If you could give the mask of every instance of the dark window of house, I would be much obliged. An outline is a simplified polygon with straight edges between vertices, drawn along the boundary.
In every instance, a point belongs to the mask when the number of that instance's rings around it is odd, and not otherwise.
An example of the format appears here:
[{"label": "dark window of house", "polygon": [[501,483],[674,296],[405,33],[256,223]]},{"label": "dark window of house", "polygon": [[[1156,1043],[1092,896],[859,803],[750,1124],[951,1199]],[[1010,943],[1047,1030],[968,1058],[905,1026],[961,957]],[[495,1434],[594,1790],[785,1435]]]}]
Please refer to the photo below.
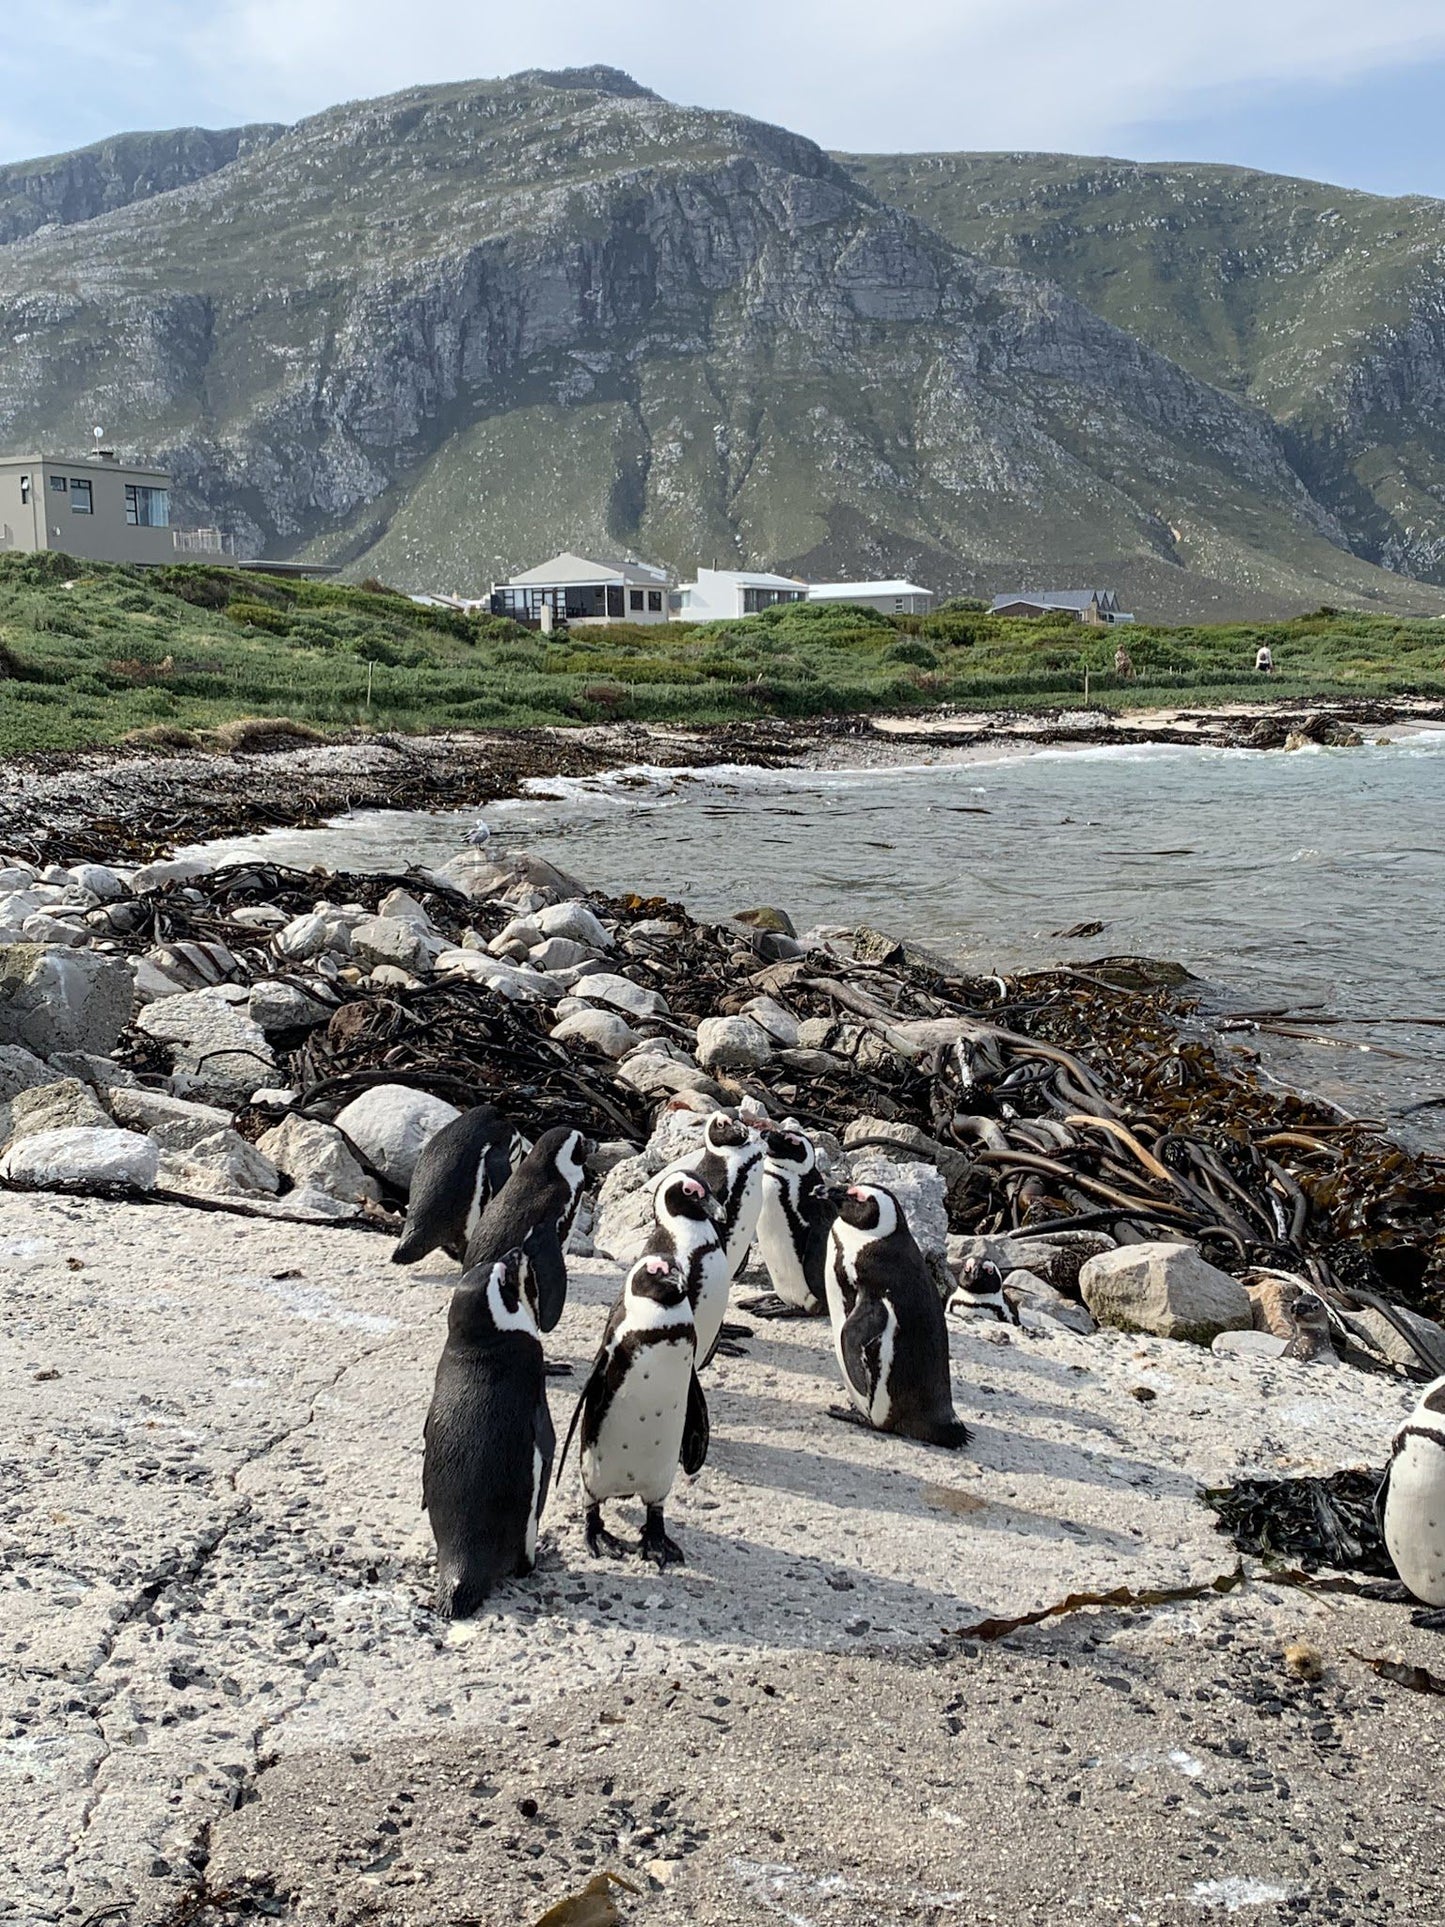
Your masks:
[{"label": "dark window of house", "polygon": [[609,617],[621,617],[625,614],[623,590],[620,585],[607,585],[606,592],[606,612]]},{"label": "dark window of house", "polygon": [[57,475],[50,478],[50,486],[53,492],[66,493],[69,487],[66,477]]},{"label": "dark window of house", "polygon": [[169,527],[169,511],[168,490],[140,485],[125,485],[127,525],[147,527]]},{"label": "dark window of house", "polygon": [[71,513],[89,515],[93,512],[92,483],[89,478],[76,478],[72,477],[69,484]]},{"label": "dark window of house", "polygon": [[636,588],[629,591],[629,605],[631,610],[641,612],[644,608],[644,591]]},{"label": "dark window of house", "polygon": [[31,491],[31,477],[27,474],[23,474],[19,477],[20,497],[22,506],[29,506]]},{"label": "dark window of house", "polygon": [[658,590],[648,590],[647,595],[647,607],[650,612],[661,612],[663,607],[662,592]]}]

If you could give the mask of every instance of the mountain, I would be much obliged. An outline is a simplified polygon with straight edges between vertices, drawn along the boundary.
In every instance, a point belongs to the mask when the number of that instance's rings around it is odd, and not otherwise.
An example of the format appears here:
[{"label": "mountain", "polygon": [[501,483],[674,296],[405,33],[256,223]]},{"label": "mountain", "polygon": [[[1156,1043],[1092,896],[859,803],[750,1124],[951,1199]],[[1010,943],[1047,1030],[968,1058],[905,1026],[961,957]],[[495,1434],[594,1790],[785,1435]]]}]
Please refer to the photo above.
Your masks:
[{"label": "mountain", "polygon": [[595,68],[421,89],[337,109],[237,145],[234,159],[163,191],[139,168],[126,204],[0,245],[0,447],[81,447],[98,419],[128,452],[164,458],[176,475],[178,519],[218,521],[272,554],[327,556],[406,587],[474,587],[560,548],[621,547],[676,565],[735,560],[818,574],[910,573],[943,590],[1003,588],[1047,578],[1109,582],[1147,615],[1254,615],[1330,601],[1437,610],[1441,597],[1354,554],[1336,502],[1309,486],[1290,435],[1266,410],[1101,316],[1055,282],[986,262],[797,135],[735,115],[673,106],[614,70]]},{"label": "mountain", "polygon": [[1291,463],[1361,556],[1434,583],[1445,580],[1445,203],[1421,197],[1386,198],[1228,166],[1145,164],[1057,155],[961,153],[845,157],[852,178],[984,259],[1055,280],[1099,313],[1201,377],[1261,407],[1280,426]]},{"label": "mountain", "polygon": [[207,176],[270,141],[286,130],[280,124],[257,124],[221,131],[188,128],[157,133],[125,134],[71,153],[0,167],[0,246],[18,240],[44,227],[94,221],[98,216],[189,184]]}]

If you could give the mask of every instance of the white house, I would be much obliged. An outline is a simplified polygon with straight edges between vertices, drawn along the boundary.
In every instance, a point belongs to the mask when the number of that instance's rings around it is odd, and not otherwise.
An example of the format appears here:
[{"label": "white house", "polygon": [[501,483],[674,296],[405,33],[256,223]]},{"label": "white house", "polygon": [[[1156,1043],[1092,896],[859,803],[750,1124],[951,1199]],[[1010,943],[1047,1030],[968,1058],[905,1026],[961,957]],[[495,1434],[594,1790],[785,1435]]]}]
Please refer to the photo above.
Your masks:
[{"label": "white house", "polygon": [[668,620],[669,575],[665,570],[627,558],[589,558],[565,551],[543,564],[491,587],[490,612],[533,626],[607,622],[663,623]]},{"label": "white house", "polygon": [[808,595],[807,585],[800,580],[770,573],[698,568],[696,580],[680,585],[674,596],[674,616],[683,621],[704,621],[734,618],[757,613],[776,604],[801,601]]},{"label": "white house", "polygon": [[807,600],[813,601],[857,604],[891,615],[925,615],[933,610],[936,600],[934,593],[905,580],[814,583],[808,585]]}]

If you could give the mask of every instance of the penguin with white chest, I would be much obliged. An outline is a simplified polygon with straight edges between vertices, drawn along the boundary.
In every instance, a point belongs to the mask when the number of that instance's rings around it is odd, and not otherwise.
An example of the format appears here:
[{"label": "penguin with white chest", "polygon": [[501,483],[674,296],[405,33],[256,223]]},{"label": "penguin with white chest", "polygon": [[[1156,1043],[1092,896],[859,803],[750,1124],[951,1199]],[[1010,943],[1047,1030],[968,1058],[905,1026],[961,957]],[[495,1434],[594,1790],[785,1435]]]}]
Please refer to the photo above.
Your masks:
[{"label": "penguin with white chest", "polygon": [[584,1530],[589,1553],[621,1556],[626,1549],[602,1524],[602,1502],[623,1497],[640,1497],[646,1510],[639,1552],[662,1568],[685,1557],[666,1532],[664,1508],[678,1465],[696,1349],[695,1330],[685,1277],[670,1257],[655,1252],[641,1257],[628,1273],[623,1292],[610,1313],[601,1346],[569,1427],[563,1459],[580,1420],[581,1480],[589,1501]]},{"label": "penguin with white chest", "polygon": [[837,1359],[852,1408],[829,1408],[832,1417],[956,1450],[968,1441],[969,1431],[954,1414],[949,1367],[949,1347],[943,1305],[895,1195],[879,1185],[856,1185],[837,1195],[838,1214],[831,1230],[826,1285]]},{"label": "penguin with white chest", "polygon": [[489,1201],[502,1190],[529,1149],[528,1143],[496,1107],[486,1104],[468,1110],[433,1134],[419,1154],[410,1185],[405,1224],[392,1256],[392,1263],[411,1265],[438,1248],[461,1263],[468,1243]]},{"label": "penguin with white chest", "polygon": [[741,1309],[768,1319],[827,1315],[825,1274],[829,1236],[836,1210],[818,1166],[816,1147],[801,1130],[786,1126],[766,1133],[757,1234],[757,1242],[773,1288],[772,1293],[741,1302]]},{"label": "penguin with white chest", "polygon": [[521,1252],[513,1250],[485,1270],[466,1274],[454,1293],[448,1315],[448,1331],[425,1424],[422,1499],[437,1546],[436,1609],[448,1619],[472,1614],[504,1579],[529,1573],[535,1561],[537,1536],[555,1454],[555,1434],[546,1397],[543,1353],[528,1270]]},{"label": "penguin with white chest", "polygon": [[1421,1602],[1430,1607],[1445,1608],[1445,1379],[1444,1375],[1428,1387],[1394,1441],[1392,1458],[1376,1502],[1387,1550],[1403,1585]]},{"label": "penguin with white chest", "polygon": [[534,1281],[539,1328],[544,1335],[555,1329],[564,1308],[567,1284],[565,1249],[582,1191],[588,1142],[580,1131],[559,1125],[542,1134],[483,1213],[468,1242],[464,1261],[467,1271],[490,1264],[513,1248],[522,1251]]},{"label": "penguin with white chest", "polygon": [[[682,1274],[692,1309],[699,1356],[705,1344],[714,1344],[722,1326],[730,1284],[727,1256],[717,1232],[720,1207],[699,1178],[677,1173],[658,1185],[654,1193],[654,1227],[645,1251],[669,1258]],[[710,1422],[706,1401],[694,1368],[691,1380],[680,1458],[684,1471],[695,1476],[705,1462],[710,1440]]]},{"label": "penguin with white chest", "polygon": [[[717,1234],[726,1254],[730,1283],[740,1275],[756,1237],[762,1200],[763,1162],[767,1148],[755,1128],[724,1112],[715,1112],[707,1119],[700,1148],[674,1161],[653,1184],[657,1184],[679,1172],[694,1176],[704,1184],[718,1204]],[[699,1334],[700,1362],[706,1364],[716,1343],[716,1333],[707,1345]]]}]

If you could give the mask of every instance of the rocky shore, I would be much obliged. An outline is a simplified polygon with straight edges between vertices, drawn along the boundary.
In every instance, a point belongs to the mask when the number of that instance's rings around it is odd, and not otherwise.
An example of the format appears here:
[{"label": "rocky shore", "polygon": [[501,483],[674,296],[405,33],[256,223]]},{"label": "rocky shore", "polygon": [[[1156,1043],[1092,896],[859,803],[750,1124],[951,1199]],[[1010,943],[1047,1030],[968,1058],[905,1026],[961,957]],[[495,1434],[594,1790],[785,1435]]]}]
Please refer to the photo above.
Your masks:
[{"label": "rocky shore", "polygon": [[[539,859],[464,851],[441,872],[378,878],[94,854],[63,867],[15,845],[0,871],[0,1242],[7,1551],[0,1673],[0,1921],[532,1921],[608,1867],[638,1887],[626,1917],[658,1922],[1029,1920],[1066,1902],[1080,1920],[1186,1921],[1214,1910],[1343,1922],[1437,1918],[1430,1763],[1445,1715],[1376,1665],[1440,1677],[1439,1639],[1367,1565],[1303,1539],[1270,1557],[1223,1533],[1203,1494],[1245,1477],[1295,1481],[1381,1463],[1422,1377],[1444,1368],[1445,1169],[1320,1106],[1267,1087],[1197,1024],[1181,974],[1134,958],[1015,979],[963,977],[876,930],[796,932],[774,908],[705,926],[662,899],[602,899]],[[646,1220],[645,1181],[718,1105],[801,1122],[835,1173],[894,1189],[948,1299],[955,1398],[976,1439],[961,1456],[828,1423],[838,1384],[825,1320],[758,1329],[715,1368],[713,1457],[668,1512],[690,1563],[664,1576],[587,1559],[574,1489],[553,1496],[538,1574],[451,1630],[429,1611],[431,1545],[418,1501],[421,1431],[454,1265],[401,1275],[387,1261],[417,1150],[456,1107],[490,1099],[528,1131],[575,1123],[597,1146],[554,1355],[579,1375]],[[979,1257],[1005,1276],[1003,1319],[957,1288]],[[555,1383],[559,1431],[575,1393]]]}]

